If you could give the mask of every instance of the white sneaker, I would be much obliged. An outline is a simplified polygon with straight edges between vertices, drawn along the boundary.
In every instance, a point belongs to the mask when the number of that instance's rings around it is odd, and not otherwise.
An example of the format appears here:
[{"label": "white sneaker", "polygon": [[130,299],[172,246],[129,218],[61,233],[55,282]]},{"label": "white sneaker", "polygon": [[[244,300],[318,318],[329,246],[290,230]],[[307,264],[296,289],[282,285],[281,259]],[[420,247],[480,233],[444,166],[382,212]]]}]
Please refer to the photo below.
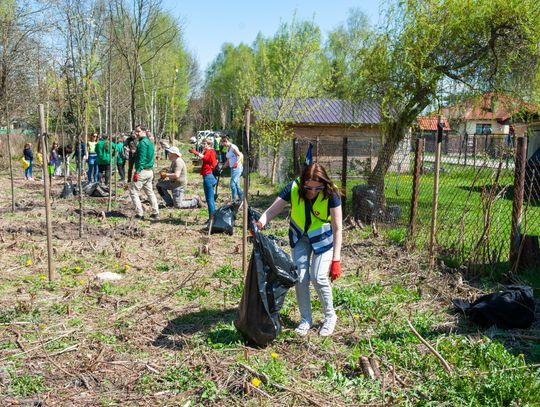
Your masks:
[{"label": "white sneaker", "polygon": [[321,329],[319,333],[321,337],[322,336],[331,336],[334,331],[337,321],[337,317],[335,314],[333,317],[326,319],[325,320]]},{"label": "white sneaker", "polygon": [[306,321],[301,321],[300,323],[295,330],[296,333],[300,336],[305,336],[308,334],[309,330],[311,327],[311,323],[310,323]]}]

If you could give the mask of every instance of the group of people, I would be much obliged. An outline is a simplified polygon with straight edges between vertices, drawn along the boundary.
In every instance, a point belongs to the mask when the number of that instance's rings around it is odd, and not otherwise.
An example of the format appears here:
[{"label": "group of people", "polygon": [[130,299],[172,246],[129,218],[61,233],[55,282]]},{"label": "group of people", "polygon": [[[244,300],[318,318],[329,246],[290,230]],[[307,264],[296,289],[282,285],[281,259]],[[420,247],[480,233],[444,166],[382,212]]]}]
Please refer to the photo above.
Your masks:
[{"label": "group of people", "polygon": [[[342,211],[339,191],[322,166],[315,163],[305,167],[300,177],[292,181],[282,189],[273,203],[261,216],[256,226],[261,229],[289,205],[289,240],[299,277],[295,289],[301,319],[295,330],[301,336],[307,335],[313,325],[309,284],[312,283],[321,303],[324,320],[319,333],[322,337],[331,335],[336,327],[337,317],[333,305],[332,291],[330,282],[341,276],[342,216]],[[146,194],[151,205],[150,219],[159,218],[159,206],[153,188],[155,151],[151,134],[144,125],[138,125],[130,136],[125,138],[118,144],[110,146],[111,151],[117,158],[118,171],[121,179],[125,178],[125,162],[129,163],[127,179],[130,183],[129,193],[136,210],[136,218],[144,220],[144,213],[140,198],[141,189]],[[244,157],[237,146],[227,137],[221,137],[217,150],[213,138],[204,139],[202,152],[193,149],[189,151],[201,159],[201,176],[210,220],[215,212],[214,189],[222,170],[229,166],[231,170],[230,184],[232,200],[240,200],[244,197],[240,184]],[[160,171],[156,189],[167,207],[184,208],[194,208],[203,206],[200,198],[184,199],[187,182],[186,164],[178,147],[165,145],[165,150],[170,163],[169,167]],[[111,160],[108,138],[94,135],[86,148],[81,141],[76,145],[74,156],[77,161],[80,155],[88,160],[88,181],[95,181],[108,176]],[[31,144],[26,144],[23,157],[31,163],[33,159]],[[31,164],[25,171],[25,178],[31,179],[32,173]],[[224,164],[218,167],[218,155],[223,154]],[[55,158],[52,149],[50,159]],[[59,148],[53,143],[53,149]]]}]

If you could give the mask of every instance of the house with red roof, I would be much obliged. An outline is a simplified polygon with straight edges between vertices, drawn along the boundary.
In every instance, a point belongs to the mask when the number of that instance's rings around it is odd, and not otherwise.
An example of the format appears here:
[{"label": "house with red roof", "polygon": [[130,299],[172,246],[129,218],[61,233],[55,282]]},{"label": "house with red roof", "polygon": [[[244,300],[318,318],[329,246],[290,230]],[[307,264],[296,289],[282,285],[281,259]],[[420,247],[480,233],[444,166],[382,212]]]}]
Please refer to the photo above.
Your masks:
[{"label": "house with red roof", "polygon": [[[448,139],[460,140],[461,146],[477,153],[485,152],[491,155],[497,155],[504,149],[512,148],[514,137],[523,135],[527,130],[527,125],[521,117],[536,111],[535,106],[520,99],[507,95],[490,92],[479,96],[468,99],[462,102],[442,109],[442,113],[447,117],[452,130]],[[451,146],[449,150],[455,150]]]}]

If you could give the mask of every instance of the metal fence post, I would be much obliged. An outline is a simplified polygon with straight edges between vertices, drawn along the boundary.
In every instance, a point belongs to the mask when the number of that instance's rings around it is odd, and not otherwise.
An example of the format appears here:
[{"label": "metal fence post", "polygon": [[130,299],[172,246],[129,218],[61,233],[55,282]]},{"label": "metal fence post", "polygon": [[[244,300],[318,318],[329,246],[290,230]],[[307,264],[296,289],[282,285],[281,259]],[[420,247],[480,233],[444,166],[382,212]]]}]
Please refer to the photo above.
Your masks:
[{"label": "metal fence post", "polygon": [[413,178],[413,187],[411,205],[409,224],[409,234],[408,238],[411,245],[410,248],[415,248],[416,221],[419,196],[419,192],[421,171],[421,164],[424,139],[417,137],[415,144],[415,156]]},{"label": "metal fence post", "polygon": [[509,257],[511,268],[514,269],[518,260],[521,237],[520,233],[524,195],[525,174],[526,166],[527,138],[525,137],[519,137],[516,144],[515,157],[514,187],[512,209],[512,217],[510,249],[510,257]]},{"label": "metal fence post", "polygon": [[348,137],[344,137],[342,143],[342,176],[341,183],[343,198],[342,207],[345,215],[346,211],[347,189],[347,180],[348,158]]}]

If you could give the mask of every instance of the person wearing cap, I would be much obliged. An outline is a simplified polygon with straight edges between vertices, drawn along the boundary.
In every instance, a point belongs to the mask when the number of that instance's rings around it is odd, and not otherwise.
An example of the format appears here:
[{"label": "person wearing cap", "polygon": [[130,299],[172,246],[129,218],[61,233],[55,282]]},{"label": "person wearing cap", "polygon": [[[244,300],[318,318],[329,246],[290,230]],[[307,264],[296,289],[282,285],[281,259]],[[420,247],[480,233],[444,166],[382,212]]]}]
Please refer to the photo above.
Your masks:
[{"label": "person wearing cap", "polygon": [[[181,208],[195,208],[203,206],[200,198],[196,197],[188,200],[183,199],[185,189],[187,185],[186,165],[178,148],[173,146],[166,148],[166,151],[171,164],[168,170],[159,171],[161,180],[156,185],[158,192],[165,202],[167,207]],[[172,199],[171,196],[168,191],[172,191]]]}]

